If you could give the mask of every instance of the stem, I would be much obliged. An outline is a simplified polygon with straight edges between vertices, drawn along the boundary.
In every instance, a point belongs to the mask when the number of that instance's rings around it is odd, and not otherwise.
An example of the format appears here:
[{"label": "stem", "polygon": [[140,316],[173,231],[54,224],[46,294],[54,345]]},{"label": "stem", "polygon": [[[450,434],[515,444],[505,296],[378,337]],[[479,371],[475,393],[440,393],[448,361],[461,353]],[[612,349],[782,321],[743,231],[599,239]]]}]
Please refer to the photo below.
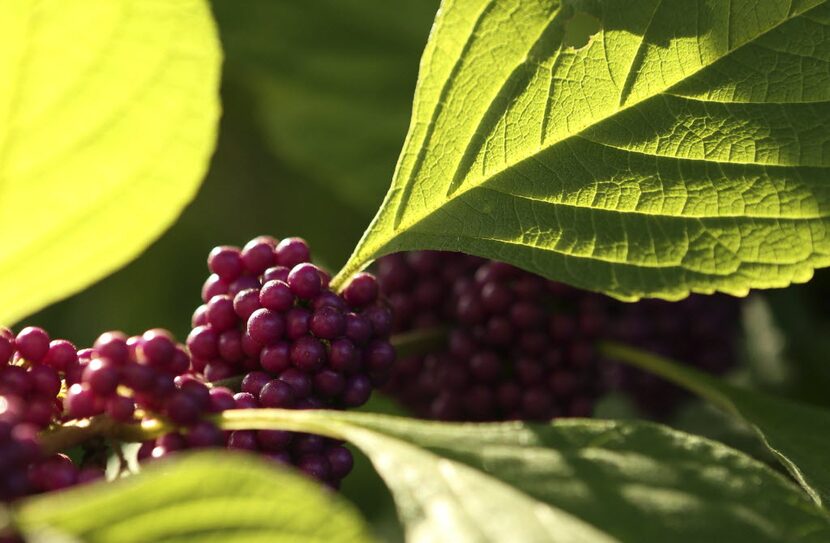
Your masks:
[{"label": "stem", "polygon": [[732,401],[721,390],[721,385],[718,381],[696,371],[692,370],[670,360],[648,352],[626,345],[609,341],[604,341],[597,344],[600,352],[619,361],[657,375],[710,401],[731,413],[738,413]]},{"label": "stem", "polygon": [[405,357],[414,355],[431,353],[443,348],[447,345],[448,331],[447,327],[434,327],[436,328],[423,329],[395,335],[390,338],[391,343],[395,348],[398,357]]},{"label": "stem", "polygon": [[117,422],[105,415],[101,415],[88,419],[72,422],[44,432],[40,436],[42,446],[45,452],[49,454],[59,452],[81,444],[95,437],[105,437],[130,442],[137,442],[157,437],[175,429],[172,425],[158,419],[148,419],[138,423],[126,424]]}]

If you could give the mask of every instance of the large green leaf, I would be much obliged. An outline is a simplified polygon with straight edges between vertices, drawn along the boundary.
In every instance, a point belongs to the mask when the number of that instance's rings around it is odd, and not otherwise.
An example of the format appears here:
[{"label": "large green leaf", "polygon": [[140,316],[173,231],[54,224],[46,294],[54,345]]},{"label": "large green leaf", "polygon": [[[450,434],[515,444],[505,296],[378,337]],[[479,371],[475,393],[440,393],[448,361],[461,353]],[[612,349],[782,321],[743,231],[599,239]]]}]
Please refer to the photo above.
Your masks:
[{"label": "large green leaf", "polygon": [[742,418],[755,428],[766,446],[818,504],[827,506],[830,501],[830,465],[827,454],[830,449],[830,411],[798,403],[759,392],[741,389],[680,364],[673,363],[664,358],[621,345],[609,344],[603,348],[608,355],[661,376],[707,399],[729,412]]},{"label": "large green leaf", "polygon": [[763,464],[721,444],[649,423],[588,420],[560,420],[550,425],[512,424],[445,424],[366,414],[311,411],[249,410],[224,412],[220,423],[227,429],[278,428],[313,432],[349,440],[367,454],[393,493],[410,541],[499,541],[602,542],[623,541],[652,542],[748,541],[827,541],[830,536],[830,518],[792,484]]},{"label": "large green leaf", "polygon": [[646,295],[675,299],[693,292],[745,294],[750,287],[776,287],[807,280],[815,267],[830,265],[830,186],[827,181],[830,162],[830,5],[820,0],[740,0],[717,2],[698,0],[444,0],[423,57],[410,128],[387,199],[336,283],[384,253],[420,248],[458,250],[514,263],[542,275],[630,300]]},{"label": "large green leaf", "polygon": [[6,324],[84,287],[132,259],[172,223],[197,191],[213,148],[219,111],[218,86],[221,54],[213,21],[205,0],[98,0],[72,1],[0,0],[0,217],[0,323]]},{"label": "large green leaf", "polygon": [[417,72],[417,64],[438,5],[437,0],[310,0],[300,2],[289,0],[247,0],[241,4],[231,0],[212,0],[227,56],[227,79],[248,88],[267,142],[275,155],[336,194],[368,217],[376,210],[387,187],[406,129]]},{"label": "large green leaf", "polygon": [[332,492],[328,492],[318,485],[256,457],[234,453],[207,452],[184,456],[149,467],[140,474],[112,483],[97,484],[24,501],[15,511],[15,519],[28,541],[63,541],[54,534],[70,536],[85,542],[225,542],[365,542],[371,540],[363,523],[352,506]]}]

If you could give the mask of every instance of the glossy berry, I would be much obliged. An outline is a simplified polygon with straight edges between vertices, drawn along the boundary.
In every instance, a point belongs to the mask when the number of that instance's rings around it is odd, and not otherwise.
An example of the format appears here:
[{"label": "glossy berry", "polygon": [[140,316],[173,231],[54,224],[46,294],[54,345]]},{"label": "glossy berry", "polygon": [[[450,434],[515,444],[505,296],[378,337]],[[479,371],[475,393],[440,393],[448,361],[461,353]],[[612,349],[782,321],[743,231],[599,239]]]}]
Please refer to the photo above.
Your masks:
[{"label": "glossy berry", "polygon": [[41,362],[47,354],[50,346],[50,339],[46,331],[38,327],[26,327],[19,332],[15,339],[15,345],[17,350],[24,359],[34,362]]},{"label": "glossy berry", "polygon": [[378,296],[379,292],[379,286],[376,278],[372,275],[368,273],[357,273],[352,279],[343,292],[343,297],[348,304],[353,307],[361,307],[374,303]]},{"label": "glossy berry", "polygon": [[293,237],[282,240],[277,246],[275,251],[276,263],[281,266],[292,268],[297,265],[306,262],[310,261],[310,251],[306,242],[302,238]]},{"label": "glossy berry", "polygon": [[310,300],[319,294],[322,288],[322,280],[318,268],[312,264],[306,263],[301,263],[292,268],[288,276],[287,283],[295,295],[301,299]]},{"label": "glossy berry", "polygon": [[222,279],[226,281],[232,281],[240,276],[243,271],[244,267],[240,250],[238,248],[229,246],[221,246],[213,249],[208,256],[208,267],[212,273],[216,274]]}]

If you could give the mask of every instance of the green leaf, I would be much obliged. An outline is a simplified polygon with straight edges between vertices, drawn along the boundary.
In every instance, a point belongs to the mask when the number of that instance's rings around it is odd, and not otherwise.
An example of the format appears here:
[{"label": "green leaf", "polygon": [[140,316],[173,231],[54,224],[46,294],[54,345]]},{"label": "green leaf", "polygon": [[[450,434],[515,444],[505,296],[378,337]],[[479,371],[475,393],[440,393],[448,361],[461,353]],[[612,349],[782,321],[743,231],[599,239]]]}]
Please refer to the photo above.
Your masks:
[{"label": "green leaf", "polygon": [[198,189],[214,145],[219,112],[218,89],[221,52],[210,12],[205,0],[90,0],[85,2],[6,0],[0,1],[0,138],[0,309],[0,323],[7,324],[85,287],[132,259],[170,226]]},{"label": "green leaf", "polygon": [[336,282],[340,284],[373,259],[390,252],[423,248],[456,250],[506,261],[545,276],[628,300],[650,295],[676,300],[691,292],[745,294],[749,288],[778,287],[807,280],[815,267],[830,265],[830,187],[827,183],[830,135],[830,5],[820,0],[736,0],[729,2],[674,0],[444,0],[423,57],[410,129],[384,204]]},{"label": "green leaf", "polygon": [[607,344],[602,347],[606,354],[616,359],[661,376],[703,397],[752,425],[768,448],[817,504],[826,506],[830,501],[830,464],[827,460],[827,455],[830,450],[830,411],[798,403],[759,392],[741,389],[680,364],[674,363],[662,357],[617,344]]},{"label": "green leaf", "polygon": [[589,420],[560,420],[548,425],[517,423],[491,424],[446,424],[367,414],[315,411],[248,410],[224,412],[220,422],[225,429],[274,428],[312,432],[350,441],[367,454],[392,491],[410,541],[581,541],[694,542],[827,541],[830,536],[830,519],[794,485],[764,465],[724,445],[650,423]]},{"label": "green leaf", "polygon": [[227,55],[227,79],[248,88],[268,145],[274,154],[325,187],[369,217],[377,208],[387,187],[401,143],[405,135],[417,73],[418,59],[438,6],[437,0],[315,0],[304,2],[261,0],[248,0],[242,10],[236,1],[213,0]]},{"label": "green leaf", "polygon": [[24,501],[16,510],[16,521],[29,541],[52,541],[55,533],[87,542],[246,542],[366,542],[371,540],[362,521],[352,506],[336,494],[325,490],[319,485],[257,457],[226,452],[204,452],[179,457],[150,466],[140,474],[110,483],[100,483]]}]

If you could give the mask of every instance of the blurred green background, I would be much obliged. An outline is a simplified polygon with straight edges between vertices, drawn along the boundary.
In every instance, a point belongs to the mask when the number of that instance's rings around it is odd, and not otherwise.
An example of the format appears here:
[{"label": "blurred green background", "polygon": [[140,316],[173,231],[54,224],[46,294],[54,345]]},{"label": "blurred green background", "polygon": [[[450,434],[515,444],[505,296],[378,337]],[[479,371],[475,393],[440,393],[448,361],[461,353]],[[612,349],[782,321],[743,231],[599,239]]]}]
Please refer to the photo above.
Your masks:
[{"label": "blurred green background", "polygon": [[[259,234],[304,236],[311,244],[316,261],[335,272],[351,251],[384,195],[405,136],[420,56],[438,4],[437,0],[213,0],[226,57],[222,93],[224,111],[217,150],[202,190],[174,227],[129,266],[83,292],[25,320],[46,327],[54,336],[68,338],[80,345],[89,345],[101,331],[117,329],[133,334],[152,327],[165,327],[182,339],[189,332],[191,311],[200,303],[200,287],[207,274],[205,262],[208,251],[217,244],[241,244]],[[749,314],[747,354],[744,382],[817,403],[828,404],[830,325],[827,320],[830,273],[824,272],[809,284],[754,296]],[[362,459],[344,490],[388,540],[400,537],[387,491]],[[710,413],[690,408],[676,425],[729,440],[731,428],[721,428]],[[372,407],[381,411],[394,408],[376,402]],[[731,439],[734,445],[746,444],[739,438]]]}]

